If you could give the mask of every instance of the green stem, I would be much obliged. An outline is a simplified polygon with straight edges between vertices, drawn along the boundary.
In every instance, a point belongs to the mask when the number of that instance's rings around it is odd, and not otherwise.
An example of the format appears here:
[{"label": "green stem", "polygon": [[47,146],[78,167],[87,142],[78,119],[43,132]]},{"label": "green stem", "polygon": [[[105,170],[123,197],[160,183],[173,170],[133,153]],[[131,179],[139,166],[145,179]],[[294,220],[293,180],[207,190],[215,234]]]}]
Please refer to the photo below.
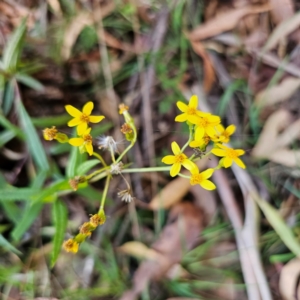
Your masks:
[{"label": "green stem", "polygon": [[122,173],[132,173],[149,172],[155,172],[170,171],[171,167],[169,166],[165,166],[167,167],[157,167],[141,168],[136,168],[126,169],[122,170]]},{"label": "green stem", "polygon": [[121,154],[116,161],[116,163],[120,162],[121,160],[128,151],[133,147],[135,143],[137,138],[137,134],[135,126],[132,126],[132,127],[134,134],[133,140],[132,140],[130,144]]},{"label": "green stem", "polygon": [[185,175],[180,173],[178,173],[178,177],[179,175],[180,177],[190,179],[190,176]]},{"label": "green stem", "polygon": [[193,136],[193,125],[189,125],[189,139],[186,144],[182,147],[181,152],[185,152],[184,151],[192,140]]},{"label": "green stem", "polygon": [[93,152],[93,156],[94,156],[100,160],[104,167],[106,167],[107,166],[104,160],[101,155],[95,152]]},{"label": "green stem", "polygon": [[[105,167],[95,171],[92,173],[86,176],[86,180],[89,180],[94,177],[94,176],[107,170],[109,170],[110,167],[108,166]],[[106,174],[108,173],[106,172],[105,172]]]},{"label": "green stem", "polygon": [[107,194],[110,181],[111,177],[112,176],[107,176],[104,189],[102,196],[102,197],[99,210],[98,213],[102,212],[100,211],[104,209],[104,206]]}]

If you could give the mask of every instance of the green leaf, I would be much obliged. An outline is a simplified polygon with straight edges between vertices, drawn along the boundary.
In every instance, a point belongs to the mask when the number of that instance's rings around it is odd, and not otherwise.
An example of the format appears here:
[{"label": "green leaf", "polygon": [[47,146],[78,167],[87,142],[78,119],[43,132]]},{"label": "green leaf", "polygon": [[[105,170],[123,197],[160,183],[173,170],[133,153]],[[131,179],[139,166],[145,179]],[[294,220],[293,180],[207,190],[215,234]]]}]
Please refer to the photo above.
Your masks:
[{"label": "green leaf", "polygon": [[3,67],[5,71],[9,72],[13,72],[16,70],[18,61],[21,53],[23,41],[26,31],[26,19],[23,19],[20,25],[14,32],[11,36],[3,52]]},{"label": "green leaf", "polygon": [[65,205],[62,201],[58,200],[53,204],[52,209],[52,215],[53,221],[55,228],[55,233],[53,241],[53,246],[51,258],[51,268],[54,266],[60,253],[65,233],[67,227],[68,213],[67,209]]},{"label": "green leaf", "polygon": [[15,135],[19,137],[20,139],[24,140],[25,138],[25,136],[21,129],[16,126],[10,123],[3,114],[0,114],[0,125],[1,125],[5,128],[10,130],[15,133]]},{"label": "green leaf", "polygon": [[44,90],[44,86],[38,81],[32,77],[26,74],[18,73],[15,76],[16,80],[29,87],[37,91],[41,91]]},{"label": "green leaf", "polygon": [[271,205],[267,202],[258,198],[254,199],[256,200],[259,206],[265,215],[267,219],[278,235],[282,240],[287,247],[297,256],[300,257],[300,247],[299,243],[295,237],[291,228],[289,228],[277,210]]},{"label": "green leaf", "polygon": [[18,250],[10,243],[4,238],[2,234],[0,234],[0,246],[7,250],[12,252],[18,255],[22,255],[22,253]]},{"label": "green leaf", "polygon": [[15,137],[15,133],[13,131],[9,130],[6,130],[0,133],[0,148],[6,144],[8,142]]},{"label": "green leaf", "polygon": [[17,101],[19,102],[17,108],[20,120],[26,136],[30,152],[32,155],[35,162],[41,171],[42,170],[48,170],[50,169],[45,152],[43,148],[40,140],[32,123],[30,118],[25,109],[21,101]]},{"label": "green leaf", "polygon": [[30,204],[32,203],[27,203],[27,206],[20,221],[19,222],[13,230],[11,234],[13,240],[18,241],[19,241],[24,234],[32,224],[38,216],[43,207],[44,203],[36,203],[32,205]]},{"label": "green leaf", "polygon": [[6,201],[25,200],[30,200],[33,198],[31,197],[37,196],[40,192],[40,190],[38,189],[26,188],[16,188],[12,186],[8,186],[4,188],[1,188],[0,191],[0,201]]},{"label": "green leaf", "polygon": [[78,166],[77,171],[77,175],[84,175],[91,169],[95,166],[101,162],[97,159],[91,159],[93,160],[89,160],[82,163],[82,164]]},{"label": "green leaf", "polygon": [[65,114],[58,116],[45,117],[41,118],[31,118],[33,124],[38,127],[42,128],[54,126],[59,126],[66,125],[69,120],[70,120],[70,116]]},{"label": "green leaf", "polygon": [[[102,193],[101,193],[91,186],[87,186],[87,187],[80,189],[79,189],[75,192],[80,195],[85,197],[85,198],[90,200],[93,201],[99,202],[102,197]],[[107,200],[109,200],[108,198]]]},{"label": "green leaf", "polygon": [[5,85],[3,100],[3,111],[4,115],[6,115],[10,112],[14,99],[14,88],[12,80],[9,80]]},{"label": "green leaf", "polygon": [[17,204],[13,202],[3,201],[4,202],[0,202],[4,212],[5,212],[5,216],[9,218],[15,224],[17,224],[19,222],[20,218],[22,215],[21,209],[17,206]]}]

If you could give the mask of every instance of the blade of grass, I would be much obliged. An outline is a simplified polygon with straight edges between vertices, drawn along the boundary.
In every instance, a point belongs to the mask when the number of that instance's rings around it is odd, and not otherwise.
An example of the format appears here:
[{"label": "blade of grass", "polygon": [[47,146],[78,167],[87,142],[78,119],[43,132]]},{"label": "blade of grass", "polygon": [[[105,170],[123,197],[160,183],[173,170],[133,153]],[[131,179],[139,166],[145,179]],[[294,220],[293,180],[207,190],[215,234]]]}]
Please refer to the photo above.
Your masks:
[{"label": "blade of grass", "polygon": [[2,234],[0,234],[0,246],[7,250],[12,252],[18,255],[22,255],[22,252],[21,252],[17,249],[8,241],[4,238]]}]

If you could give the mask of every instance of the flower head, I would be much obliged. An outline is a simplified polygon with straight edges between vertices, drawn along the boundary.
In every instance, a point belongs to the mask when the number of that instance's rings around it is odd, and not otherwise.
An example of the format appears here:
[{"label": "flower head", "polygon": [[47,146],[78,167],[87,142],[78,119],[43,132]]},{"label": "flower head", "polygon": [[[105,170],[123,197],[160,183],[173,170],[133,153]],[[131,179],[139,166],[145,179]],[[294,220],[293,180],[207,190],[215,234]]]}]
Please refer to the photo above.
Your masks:
[{"label": "flower head", "polygon": [[95,227],[96,227],[105,223],[106,219],[106,218],[105,214],[103,210],[102,210],[97,214],[95,214],[90,217],[90,224]]},{"label": "flower head", "polygon": [[121,162],[117,163],[115,163],[111,164],[110,169],[111,174],[121,174],[123,167],[123,163]]},{"label": "flower head", "polygon": [[43,135],[45,140],[50,141],[51,141],[56,138],[58,131],[55,126],[52,126],[52,128],[45,128],[43,131]]},{"label": "flower head", "polygon": [[91,102],[86,103],[81,111],[71,105],[66,105],[65,108],[68,113],[74,118],[68,122],[68,126],[71,127],[77,126],[77,132],[80,137],[87,129],[89,123],[97,123],[104,119],[106,117],[102,116],[91,116],[91,113],[94,107],[94,106],[93,102],[89,101]]},{"label": "flower head", "polygon": [[127,106],[123,103],[119,105],[119,114],[123,114],[124,111],[128,111],[129,107]]},{"label": "flower head", "polygon": [[190,142],[189,146],[192,148],[200,148],[202,150],[206,150],[207,145],[208,145],[211,140],[211,137],[206,134],[201,138],[202,139],[196,140],[196,138]]},{"label": "flower head", "polygon": [[214,190],[216,187],[214,183],[207,179],[211,177],[214,171],[212,168],[208,169],[200,173],[198,168],[194,168],[190,170],[192,175],[191,174],[190,181],[191,185],[195,185],[198,184],[202,187],[207,190]]},{"label": "flower head", "polygon": [[133,196],[130,188],[129,188],[125,190],[123,190],[117,193],[118,197],[122,198],[121,199],[121,201],[123,201],[129,203],[135,198]]},{"label": "flower head", "polygon": [[240,167],[244,169],[246,168],[245,164],[243,162],[239,157],[245,153],[245,151],[240,149],[233,149],[221,144],[217,144],[218,147],[222,149],[215,148],[210,151],[216,156],[223,157],[222,162],[224,167],[227,168],[231,166],[234,161],[239,167]]},{"label": "flower head", "polygon": [[81,137],[77,138],[72,138],[69,140],[69,144],[70,144],[73,146],[83,146],[90,156],[93,154],[93,148],[92,141],[93,143],[92,137],[90,134],[91,128],[87,128],[83,133]]},{"label": "flower head", "polygon": [[117,146],[117,142],[112,138],[114,137],[108,136],[102,136],[97,138],[97,144],[99,149],[108,149],[111,153],[115,153],[118,152]]},{"label": "flower head", "polygon": [[179,101],[176,103],[178,108],[182,113],[175,118],[175,121],[179,122],[183,122],[187,121],[192,122],[193,119],[197,116],[202,116],[209,115],[209,113],[205,113],[198,110],[197,111],[198,103],[198,97],[195,95],[193,95],[190,99],[189,104],[187,105],[184,103],[180,101]]},{"label": "flower head", "polygon": [[216,133],[215,128],[219,123],[220,125],[221,120],[219,116],[211,115],[207,115],[202,117],[197,116],[192,119],[191,123],[196,125],[195,130],[195,140],[199,140],[206,134],[211,137],[215,135]]},{"label": "flower head", "polygon": [[91,231],[92,231],[96,228],[89,222],[85,222],[84,224],[83,222],[83,226],[82,224],[79,229],[81,230],[79,231],[80,233],[85,235],[89,237],[91,235]]},{"label": "flower head", "polygon": [[77,242],[73,239],[69,239],[63,243],[63,247],[67,252],[71,252],[76,253],[78,252],[79,245],[78,242]]},{"label": "flower head", "polygon": [[176,142],[174,140],[171,145],[172,151],[174,155],[168,155],[162,158],[162,162],[166,164],[172,164],[171,170],[170,171],[170,175],[173,177],[177,175],[180,171],[182,166],[189,170],[196,166],[192,161],[188,159],[188,158],[185,154],[181,152],[181,150]]},{"label": "flower head", "polygon": [[229,125],[226,129],[223,127],[224,126],[220,124],[216,126],[216,132],[217,134],[212,137],[211,138],[212,141],[217,142],[228,143],[230,140],[230,136],[235,132],[236,128],[234,125]]},{"label": "flower head", "polygon": [[75,191],[77,191],[78,187],[79,184],[82,183],[86,182],[86,178],[83,176],[75,176],[75,177],[70,179],[69,182],[70,187]]}]

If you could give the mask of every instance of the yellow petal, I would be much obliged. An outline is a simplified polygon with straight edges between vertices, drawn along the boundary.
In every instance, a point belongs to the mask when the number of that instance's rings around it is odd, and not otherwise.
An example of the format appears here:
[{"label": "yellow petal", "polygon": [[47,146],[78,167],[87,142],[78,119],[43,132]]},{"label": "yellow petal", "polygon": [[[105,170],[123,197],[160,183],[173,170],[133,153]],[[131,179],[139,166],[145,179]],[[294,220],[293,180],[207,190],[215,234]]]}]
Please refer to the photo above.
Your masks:
[{"label": "yellow petal", "polygon": [[73,119],[68,122],[68,126],[71,127],[73,127],[78,125],[82,122],[79,118],[75,118]]},{"label": "yellow petal", "polygon": [[192,123],[193,124],[197,124],[200,120],[201,122],[201,118],[197,115],[189,115],[188,117],[188,121]]},{"label": "yellow petal", "polygon": [[80,136],[85,133],[85,130],[86,132],[88,126],[87,123],[84,122],[80,124],[77,126],[77,134]]},{"label": "yellow petal", "polygon": [[89,119],[91,123],[98,123],[104,119],[106,117],[102,116],[90,116]]},{"label": "yellow petal", "polygon": [[216,125],[220,124],[221,120],[219,116],[211,115],[212,116],[207,116],[208,119],[210,124],[215,125]]},{"label": "yellow petal", "polygon": [[202,145],[202,141],[198,141],[194,140],[195,141],[191,141],[189,145],[192,149],[193,148],[200,147]]},{"label": "yellow petal", "polygon": [[199,170],[196,164],[195,167],[189,170],[190,171],[192,175],[199,174]]},{"label": "yellow petal", "polygon": [[217,133],[214,127],[207,127],[205,131],[208,136],[210,137],[214,137]]},{"label": "yellow petal", "polygon": [[236,149],[235,152],[236,152],[238,156],[244,155],[245,153],[245,151],[240,149]]},{"label": "yellow petal", "polygon": [[166,164],[174,164],[175,162],[175,156],[171,155],[168,155],[162,158],[162,162]]},{"label": "yellow petal", "polygon": [[71,105],[66,105],[65,108],[68,113],[73,117],[77,117],[77,118],[81,116],[82,113],[76,108]]},{"label": "yellow petal", "polygon": [[93,147],[92,143],[87,143],[86,142],[85,147],[87,151],[90,156],[93,154]]},{"label": "yellow petal", "polygon": [[195,140],[201,140],[203,137],[205,133],[205,131],[203,127],[197,127],[195,133]]},{"label": "yellow petal", "polygon": [[187,119],[187,115],[188,114],[185,113],[181,114],[177,116],[176,115],[175,121],[178,122],[185,122]]},{"label": "yellow petal", "polygon": [[188,159],[185,159],[182,163],[182,164],[187,170],[191,170],[197,167],[196,164]]},{"label": "yellow petal", "polygon": [[183,112],[186,112],[188,108],[188,106],[184,103],[180,101],[179,101],[176,103],[179,110]]},{"label": "yellow petal", "polygon": [[221,149],[217,149],[215,148],[211,150],[211,153],[215,154],[214,155],[222,157],[225,156],[225,150]]},{"label": "yellow petal", "polygon": [[207,179],[211,177],[214,171],[215,170],[211,168],[206,170],[202,172],[201,173],[201,174],[203,178],[203,179]]},{"label": "yellow petal", "polygon": [[83,113],[89,116],[91,113],[94,107],[94,106],[93,102],[89,101],[91,102],[87,102],[84,106],[82,112],[83,110]]},{"label": "yellow petal", "polygon": [[223,126],[224,125],[218,124],[218,126],[217,124],[215,128],[218,134],[222,134],[225,130]]},{"label": "yellow petal", "polygon": [[236,129],[235,125],[231,125],[227,127],[226,130],[225,130],[228,135],[232,135],[235,131]]},{"label": "yellow petal", "polygon": [[189,103],[189,107],[191,108],[195,108],[195,110],[198,106],[198,99],[197,95],[193,95],[190,99]]},{"label": "yellow petal", "polygon": [[179,146],[174,140],[174,143],[173,141],[171,145],[172,151],[174,154],[175,155],[177,155],[181,153],[181,151]]},{"label": "yellow petal", "polygon": [[181,164],[180,163],[176,163],[174,164],[173,164],[172,168],[171,166],[170,174],[173,178],[175,176],[180,172],[181,166]]},{"label": "yellow petal", "polygon": [[87,135],[91,133],[90,132],[92,128],[90,128],[90,127],[86,129],[83,133],[83,135]]},{"label": "yellow petal", "polygon": [[201,186],[205,189],[208,190],[212,190],[216,189],[216,187],[214,183],[208,180],[205,180],[201,182],[200,185]]},{"label": "yellow petal", "polygon": [[242,160],[238,158],[235,158],[234,161],[238,166],[244,169],[246,168],[246,167]]},{"label": "yellow petal", "polygon": [[69,138],[69,142],[68,140],[69,144],[71,144],[73,146],[81,146],[84,142],[85,141],[81,138],[71,138],[70,140]]},{"label": "yellow petal", "polygon": [[225,157],[223,161],[223,164],[225,168],[227,168],[231,166],[233,162],[233,160],[231,158],[227,157]]}]

